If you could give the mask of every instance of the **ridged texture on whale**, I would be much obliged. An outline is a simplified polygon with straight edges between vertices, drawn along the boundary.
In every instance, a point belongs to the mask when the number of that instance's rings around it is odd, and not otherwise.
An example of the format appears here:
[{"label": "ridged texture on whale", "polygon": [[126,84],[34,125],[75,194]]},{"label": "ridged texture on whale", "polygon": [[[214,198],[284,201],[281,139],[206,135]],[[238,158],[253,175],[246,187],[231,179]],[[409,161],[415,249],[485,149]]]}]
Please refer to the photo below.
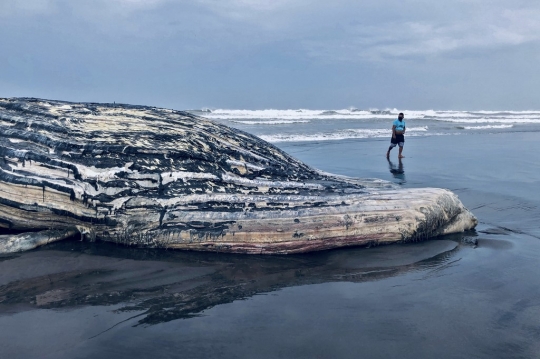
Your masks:
[{"label": "ridged texture on whale", "polygon": [[[128,245],[249,253],[294,253],[348,246],[416,240],[474,228],[476,220],[451,191],[440,189],[399,189],[385,181],[356,179],[333,175],[312,168],[253,135],[180,111],[141,106],[66,102],[22,98],[0,99],[0,226],[13,231],[49,231],[51,240],[57,240],[73,234],[76,229],[84,238],[111,241]],[[0,252],[23,250],[45,243],[35,236],[24,244],[21,235],[0,235]]]}]

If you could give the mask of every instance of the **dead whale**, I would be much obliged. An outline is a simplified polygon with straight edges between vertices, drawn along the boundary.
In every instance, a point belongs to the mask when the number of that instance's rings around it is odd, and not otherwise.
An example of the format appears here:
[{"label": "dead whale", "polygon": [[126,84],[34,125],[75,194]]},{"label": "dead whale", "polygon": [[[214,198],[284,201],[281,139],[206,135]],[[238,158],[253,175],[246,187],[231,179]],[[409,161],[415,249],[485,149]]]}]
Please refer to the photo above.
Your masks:
[{"label": "dead whale", "polygon": [[281,254],[314,251],[347,246],[379,244],[420,240],[439,235],[460,232],[476,227],[477,220],[451,191],[435,188],[401,189],[381,180],[352,178],[325,173],[309,166],[255,136],[182,111],[143,106],[113,104],[75,103],[28,98],[10,98],[0,100],[0,226],[6,232],[0,238],[0,253],[21,251],[78,234],[88,240],[100,240],[135,246],[241,253]]}]

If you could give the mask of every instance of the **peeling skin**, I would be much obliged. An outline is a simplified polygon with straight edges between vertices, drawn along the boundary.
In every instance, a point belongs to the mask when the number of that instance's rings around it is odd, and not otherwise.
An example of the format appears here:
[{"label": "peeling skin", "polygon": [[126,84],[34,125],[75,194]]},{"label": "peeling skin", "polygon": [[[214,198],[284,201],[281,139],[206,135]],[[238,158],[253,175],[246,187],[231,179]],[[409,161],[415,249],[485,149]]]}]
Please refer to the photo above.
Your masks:
[{"label": "peeling skin", "polygon": [[0,253],[11,253],[24,251],[33,249],[39,246],[51,243],[74,236],[79,232],[74,227],[73,229],[59,230],[46,230],[38,232],[28,232],[15,235],[0,235]]},{"label": "peeling skin", "polygon": [[85,239],[110,241],[127,245],[241,253],[295,253],[349,246],[422,240],[438,235],[459,232],[473,228],[477,221],[452,192],[442,189],[400,189],[385,181],[374,179],[360,179],[330,174],[310,167],[255,136],[184,112],[143,106],[85,103],[74,103],[26,98],[0,99],[0,227],[10,230],[29,231],[25,237],[6,236],[0,237],[0,251],[26,250],[45,243],[41,238],[53,229],[59,239],[78,231]]}]

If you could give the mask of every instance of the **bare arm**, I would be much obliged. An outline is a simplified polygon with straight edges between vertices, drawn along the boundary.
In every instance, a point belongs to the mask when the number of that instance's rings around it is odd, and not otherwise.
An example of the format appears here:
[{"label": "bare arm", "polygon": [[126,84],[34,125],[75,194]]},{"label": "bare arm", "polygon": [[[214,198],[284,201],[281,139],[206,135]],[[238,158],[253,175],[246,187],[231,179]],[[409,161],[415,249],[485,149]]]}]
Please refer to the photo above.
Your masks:
[{"label": "bare arm", "polygon": [[395,132],[396,127],[397,126],[393,125],[392,130],[392,138],[395,138],[396,134],[396,130]]}]

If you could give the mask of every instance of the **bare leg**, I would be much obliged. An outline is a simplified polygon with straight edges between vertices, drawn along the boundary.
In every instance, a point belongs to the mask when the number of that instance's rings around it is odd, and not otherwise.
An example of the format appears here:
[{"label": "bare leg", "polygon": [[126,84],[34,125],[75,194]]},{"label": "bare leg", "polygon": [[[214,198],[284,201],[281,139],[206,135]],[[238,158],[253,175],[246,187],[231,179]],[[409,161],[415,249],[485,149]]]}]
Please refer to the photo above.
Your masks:
[{"label": "bare leg", "polygon": [[386,156],[387,160],[388,158],[389,160],[390,152],[393,148],[394,147],[390,146],[387,152]]},{"label": "bare leg", "polygon": [[404,158],[403,154],[402,156],[403,147],[399,147],[399,153],[398,158]]}]

